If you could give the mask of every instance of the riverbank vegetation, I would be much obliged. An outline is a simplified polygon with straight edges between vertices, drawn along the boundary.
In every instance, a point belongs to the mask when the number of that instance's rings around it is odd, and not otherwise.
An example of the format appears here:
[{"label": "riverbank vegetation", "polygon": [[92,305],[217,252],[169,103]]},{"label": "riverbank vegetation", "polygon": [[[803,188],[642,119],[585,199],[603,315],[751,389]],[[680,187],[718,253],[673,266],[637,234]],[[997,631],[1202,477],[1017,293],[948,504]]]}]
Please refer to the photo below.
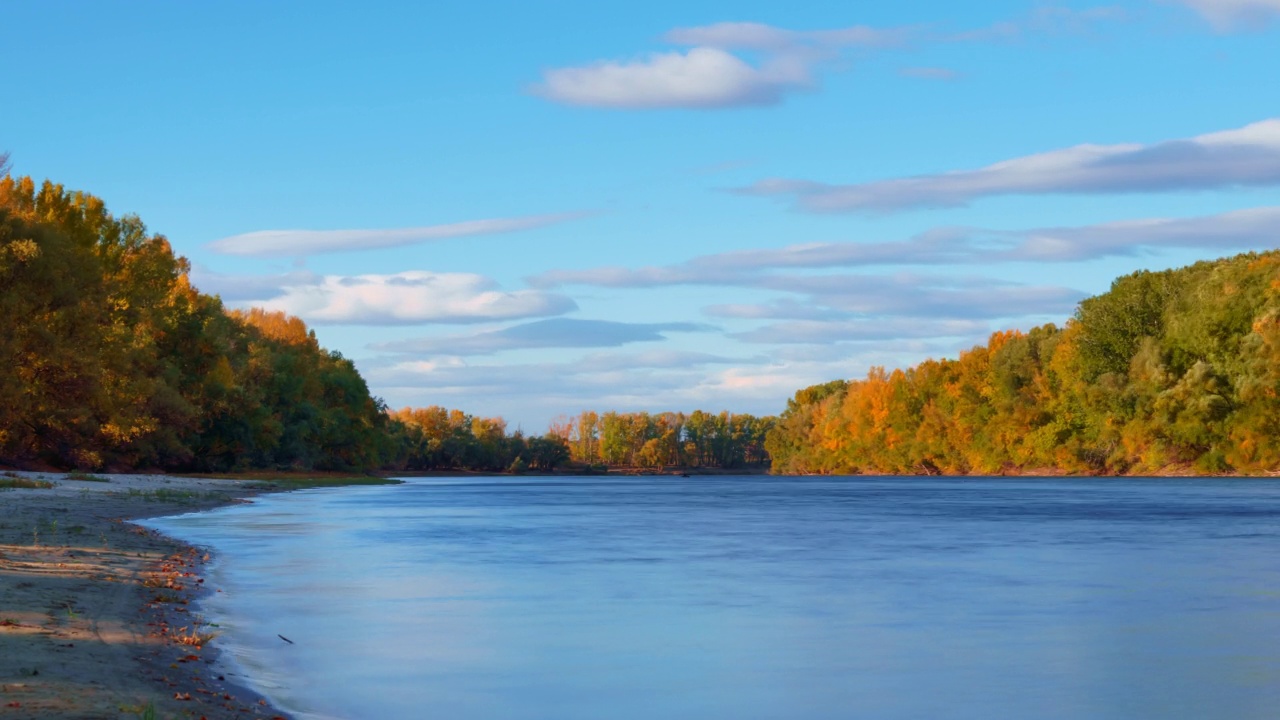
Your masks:
[{"label": "riverbank vegetation", "polygon": [[629,413],[585,411],[573,418],[556,420],[544,436],[527,436],[519,431],[508,433],[503,419],[474,417],[459,410],[434,406],[423,409],[406,408],[390,414],[402,455],[392,462],[396,469],[411,470],[549,471],[566,465],[588,473],[623,468],[630,470],[763,467],[769,462],[762,445],[773,418],[762,419],[743,414],[695,412]]},{"label": "riverbank vegetation", "polygon": [[768,456],[764,450],[765,437],[775,421],[772,417],[759,418],[748,414],[736,414],[725,411],[717,414],[696,410],[691,413],[669,412],[652,414],[645,412],[628,413],[585,411],[572,418],[562,418],[552,423],[550,434],[563,440],[573,462],[589,466],[648,468],[672,467],[725,469],[758,467],[768,465]]},{"label": "riverbank vegetation", "polygon": [[352,363],[339,353],[325,350],[301,320],[275,311],[226,309],[219,297],[202,294],[189,284],[187,260],[174,255],[165,237],[151,233],[137,216],[112,216],[101,199],[48,182],[0,177],[0,310],[7,321],[0,345],[0,464],[95,470],[152,468],[189,473],[245,472],[257,470],[338,472],[380,470],[547,471],[573,461],[583,468],[676,466],[725,467],[762,463],[765,426],[749,415],[590,413],[591,426],[558,427],[541,437],[508,432],[505,421],[438,407],[390,411],[372,394]]},{"label": "riverbank vegetation", "polygon": [[832,382],[798,391],[765,444],[777,473],[1012,473],[1044,471],[1095,474],[1180,472],[1205,473],[1261,473],[1280,469],[1280,251],[1245,254],[1175,270],[1136,273],[1115,280],[1109,292],[1084,301],[1063,329],[1050,324],[1024,332],[1001,332],[953,360],[927,361],[906,370],[872,369],[864,379]]},{"label": "riverbank vegetation", "polygon": [[955,359],[929,360],[906,370],[873,369],[864,379],[834,381],[798,391],[780,418],[705,412],[628,413],[589,411],[556,421],[542,437],[508,431],[505,421],[439,407],[390,411],[373,395],[351,361],[323,348],[301,320],[276,312],[231,309],[189,285],[187,263],[135,216],[114,217],[99,198],[48,182],[0,176],[0,372],[0,465],[83,469],[159,469],[182,472],[475,470],[489,472],[678,468],[747,469],[769,466],[777,473],[1154,473],[1170,470],[1258,473],[1280,470],[1280,252],[1252,253],[1163,272],[1139,272],[1116,280],[1109,292],[1084,301],[1066,325],[1002,332]]},{"label": "riverbank vegetation", "polygon": [[0,307],[6,330],[0,337],[0,460],[10,463],[39,462],[56,467],[221,470],[273,467],[337,470],[380,466],[391,451],[387,427],[389,420],[349,360],[321,348],[299,319],[261,311],[228,311],[217,297],[198,293],[187,281],[187,261],[174,255],[165,237],[150,233],[138,217],[110,215],[101,199],[51,183],[7,176],[0,179]]}]

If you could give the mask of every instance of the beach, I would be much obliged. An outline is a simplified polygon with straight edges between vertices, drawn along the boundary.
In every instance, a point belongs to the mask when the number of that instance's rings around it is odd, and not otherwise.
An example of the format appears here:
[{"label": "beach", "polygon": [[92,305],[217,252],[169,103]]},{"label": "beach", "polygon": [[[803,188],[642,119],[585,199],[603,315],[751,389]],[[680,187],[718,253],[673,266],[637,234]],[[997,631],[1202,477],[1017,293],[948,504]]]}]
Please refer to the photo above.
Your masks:
[{"label": "beach", "polygon": [[133,519],[186,513],[237,502],[263,491],[263,483],[245,480],[187,478],[162,475],[75,475],[35,472],[5,472],[0,484],[49,483],[52,487],[0,489],[0,718],[207,718],[286,717],[216,664],[217,651],[208,645],[219,629],[205,624],[198,611],[198,598],[219,589],[206,587],[201,567],[211,559],[204,552],[128,522]]}]

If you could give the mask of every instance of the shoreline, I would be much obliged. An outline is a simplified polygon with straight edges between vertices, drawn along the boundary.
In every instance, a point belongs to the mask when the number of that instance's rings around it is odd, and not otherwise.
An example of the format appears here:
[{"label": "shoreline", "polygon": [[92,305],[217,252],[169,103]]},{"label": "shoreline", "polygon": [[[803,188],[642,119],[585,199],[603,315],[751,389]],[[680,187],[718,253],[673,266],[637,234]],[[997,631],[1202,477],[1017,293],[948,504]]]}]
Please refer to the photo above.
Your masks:
[{"label": "shoreline", "polygon": [[7,718],[140,718],[151,712],[162,718],[290,718],[289,714],[271,706],[264,697],[218,668],[217,628],[206,625],[196,608],[201,598],[219,589],[207,587],[201,568],[211,559],[207,552],[128,521],[208,510],[283,489],[257,480],[198,478],[142,474],[78,475],[50,472],[6,472],[0,481],[52,482],[52,488],[0,489],[0,714]]}]

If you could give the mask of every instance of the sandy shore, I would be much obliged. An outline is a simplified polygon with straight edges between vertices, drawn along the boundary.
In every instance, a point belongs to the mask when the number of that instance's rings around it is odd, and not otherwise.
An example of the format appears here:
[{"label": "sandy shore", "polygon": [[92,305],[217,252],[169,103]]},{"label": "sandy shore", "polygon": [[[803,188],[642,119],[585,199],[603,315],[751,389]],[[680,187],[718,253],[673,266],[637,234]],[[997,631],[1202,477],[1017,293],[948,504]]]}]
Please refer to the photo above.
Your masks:
[{"label": "sandy shore", "polygon": [[256,493],[253,481],[201,479],[153,475],[98,475],[107,482],[74,479],[58,473],[4,473],[0,483],[21,478],[53,482],[52,489],[0,489],[0,718],[213,718],[288,717],[217,669],[215,649],[207,644],[218,630],[203,623],[194,604],[201,593],[218,591],[205,587],[200,567],[209,559],[194,548],[123,521],[213,508]]}]

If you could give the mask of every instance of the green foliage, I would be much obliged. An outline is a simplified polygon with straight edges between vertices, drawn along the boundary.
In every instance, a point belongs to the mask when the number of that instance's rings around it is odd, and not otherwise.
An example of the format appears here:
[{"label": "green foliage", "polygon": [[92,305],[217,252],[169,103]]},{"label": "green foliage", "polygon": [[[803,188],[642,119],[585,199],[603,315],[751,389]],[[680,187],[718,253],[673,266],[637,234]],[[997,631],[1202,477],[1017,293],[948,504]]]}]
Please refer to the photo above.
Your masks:
[{"label": "green foliage", "polygon": [[32,479],[20,477],[5,477],[0,479],[0,489],[50,489],[54,486],[52,482],[36,479]]},{"label": "green foliage", "polygon": [[706,412],[649,414],[585,411],[575,418],[552,423],[548,433],[540,437],[527,437],[519,431],[508,435],[502,418],[478,418],[459,411],[434,406],[423,409],[406,408],[390,414],[393,435],[400,449],[394,468],[405,470],[469,470],[495,472],[549,471],[570,463],[587,472],[604,472],[610,467],[646,468],[679,467],[737,468],[768,463],[763,439],[775,420],[725,412],[715,415]]},{"label": "green foliage", "polygon": [[569,458],[569,447],[560,437],[550,434],[540,437],[527,437],[520,431],[507,435],[505,421],[500,418],[475,417],[461,411],[432,406],[424,409],[405,408],[390,414],[390,434],[397,458],[390,467],[401,470],[469,470],[491,472],[549,471],[564,464]]},{"label": "green foliage", "polygon": [[223,471],[256,468],[307,470],[353,470],[383,466],[394,450],[383,405],[373,397],[350,361],[320,347],[301,320],[278,313],[225,311],[219,298],[200,294],[188,285],[188,262],[174,255],[164,236],[150,234],[139,218],[111,216],[101,199],[45,181],[38,189],[30,178],[0,178],[0,311],[7,320],[0,342],[0,461],[19,463],[35,461],[76,469],[156,467],[173,470]]},{"label": "green foliage", "polygon": [[906,371],[872,370],[864,380],[838,381],[798,391],[766,441],[776,473],[994,473],[1044,470],[1089,473],[1191,471],[1204,473],[1273,472],[1280,468],[1280,251],[1247,254],[1160,273],[1141,272],[1118,279],[1108,293],[1086,300],[1064,330],[1048,325],[1028,332],[995,333],[986,346],[976,347],[954,360],[928,361]]},{"label": "green foliage", "polygon": [[765,436],[777,418],[758,418],[752,415],[723,412],[715,414],[696,409],[693,413],[667,412],[654,414],[642,412],[629,413],[585,411],[576,417],[552,424],[551,434],[563,439],[573,462],[586,466],[658,468],[665,467],[694,467],[735,468],[764,465],[769,460],[764,446]]}]

